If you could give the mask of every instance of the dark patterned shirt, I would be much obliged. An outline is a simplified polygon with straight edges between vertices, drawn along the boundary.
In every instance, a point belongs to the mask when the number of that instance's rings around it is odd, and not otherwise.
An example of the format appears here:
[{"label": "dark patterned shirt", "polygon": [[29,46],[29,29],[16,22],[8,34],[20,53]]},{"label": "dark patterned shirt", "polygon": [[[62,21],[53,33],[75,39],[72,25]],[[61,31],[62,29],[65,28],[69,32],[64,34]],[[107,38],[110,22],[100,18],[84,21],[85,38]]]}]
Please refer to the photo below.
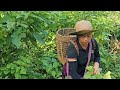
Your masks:
[{"label": "dark patterned shirt", "polygon": [[[83,77],[84,73],[88,58],[89,44],[88,45],[87,49],[85,50],[82,48],[78,41],[76,41],[79,49],[79,56],[77,53],[76,49],[72,43],[70,45],[68,49],[68,53],[67,54],[68,58],[75,58],[78,60],[74,62],[69,62],[70,75],[71,75],[73,79],[81,79],[79,78]],[[91,57],[90,61],[96,62],[100,63],[100,57],[98,45],[97,41],[94,39],[95,46],[94,46],[92,41],[92,46]]]}]

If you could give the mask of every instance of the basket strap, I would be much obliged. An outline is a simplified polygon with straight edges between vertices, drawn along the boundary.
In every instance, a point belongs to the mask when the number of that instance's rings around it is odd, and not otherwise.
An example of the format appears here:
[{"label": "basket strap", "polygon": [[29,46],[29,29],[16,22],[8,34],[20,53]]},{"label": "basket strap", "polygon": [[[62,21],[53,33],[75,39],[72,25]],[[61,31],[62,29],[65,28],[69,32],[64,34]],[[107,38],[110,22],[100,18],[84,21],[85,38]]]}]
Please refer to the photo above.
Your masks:
[{"label": "basket strap", "polygon": [[[91,56],[92,44],[92,42],[90,40],[89,46],[88,59],[88,63],[87,61],[86,67],[89,65]],[[86,68],[84,73],[85,75],[86,72]]]},{"label": "basket strap", "polygon": [[[75,47],[78,55],[79,55],[79,51],[78,46],[76,42],[77,41],[70,41]],[[66,67],[67,77],[69,77],[69,65],[68,61],[67,61],[68,58],[66,56],[66,60],[67,62],[66,63]]]},{"label": "basket strap", "polygon": [[79,49],[76,41],[71,41],[71,42],[74,46],[77,52],[77,53],[79,57]]},{"label": "basket strap", "polygon": [[66,66],[67,77],[68,75],[69,77],[69,63],[67,61]]}]

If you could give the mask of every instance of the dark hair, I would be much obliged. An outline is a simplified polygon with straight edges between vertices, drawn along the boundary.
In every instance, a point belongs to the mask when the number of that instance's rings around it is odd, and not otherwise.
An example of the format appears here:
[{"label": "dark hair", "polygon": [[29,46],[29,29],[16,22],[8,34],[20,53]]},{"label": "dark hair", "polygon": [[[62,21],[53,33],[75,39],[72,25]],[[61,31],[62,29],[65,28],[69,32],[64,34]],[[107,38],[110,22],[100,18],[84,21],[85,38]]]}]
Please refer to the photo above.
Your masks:
[{"label": "dark hair", "polygon": [[77,34],[77,39],[75,40],[79,40],[79,37],[86,35],[84,34],[79,34],[78,36]]}]

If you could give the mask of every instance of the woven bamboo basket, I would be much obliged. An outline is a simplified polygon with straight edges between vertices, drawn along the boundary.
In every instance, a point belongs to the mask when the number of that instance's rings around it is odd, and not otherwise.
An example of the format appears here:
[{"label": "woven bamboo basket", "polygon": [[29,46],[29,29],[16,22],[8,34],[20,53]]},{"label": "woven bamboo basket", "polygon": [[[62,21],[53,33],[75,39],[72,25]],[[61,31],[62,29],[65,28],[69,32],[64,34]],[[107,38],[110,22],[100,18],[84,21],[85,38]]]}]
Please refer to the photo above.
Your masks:
[{"label": "woven bamboo basket", "polygon": [[75,31],[75,29],[71,28],[64,28],[66,29],[59,30],[57,31],[56,36],[56,41],[57,49],[58,59],[60,62],[60,63],[64,64],[66,61],[66,59],[65,59],[67,55],[67,50],[70,44],[70,40],[76,40],[76,35],[69,35],[70,33]]}]

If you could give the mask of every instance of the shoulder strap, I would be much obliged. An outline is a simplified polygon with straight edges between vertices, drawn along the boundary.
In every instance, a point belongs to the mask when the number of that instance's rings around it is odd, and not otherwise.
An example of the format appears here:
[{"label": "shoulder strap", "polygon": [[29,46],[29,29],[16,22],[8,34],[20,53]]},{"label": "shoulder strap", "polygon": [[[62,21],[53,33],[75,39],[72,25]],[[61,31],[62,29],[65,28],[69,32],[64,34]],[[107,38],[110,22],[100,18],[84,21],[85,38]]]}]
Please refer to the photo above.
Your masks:
[{"label": "shoulder strap", "polygon": [[[71,40],[70,42],[73,44],[77,52],[77,55],[79,55],[79,51],[78,46],[76,41]],[[69,63],[66,63],[66,67],[67,79],[72,79],[72,78],[69,74]]]},{"label": "shoulder strap", "polygon": [[88,61],[86,65],[87,67],[89,65],[91,56],[92,44],[91,40],[89,44],[90,45],[89,48],[88,57]]},{"label": "shoulder strap", "polygon": [[76,41],[70,41],[74,46],[77,52],[77,55],[79,55],[79,49]]},{"label": "shoulder strap", "polygon": [[[86,66],[87,67],[89,65],[91,56],[92,44],[92,42],[90,40],[89,46],[88,59]],[[85,75],[86,72],[86,68],[84,73]]]},{"label": "shoulder strap", "polygon": [[[70,40],[70,41],[74,46],[77,52],[77,55],[79,55],[79,51],[78,46],[76,41]],[[65,58],[65,63],[69,62],[68,61],[67,58],[68,60],[67,56],[67,54]]]},{"label": "shoulder strap", "polygon": [[96,48],[96,46],[94,38],[92,38],[93,47],[94,51]]}]

